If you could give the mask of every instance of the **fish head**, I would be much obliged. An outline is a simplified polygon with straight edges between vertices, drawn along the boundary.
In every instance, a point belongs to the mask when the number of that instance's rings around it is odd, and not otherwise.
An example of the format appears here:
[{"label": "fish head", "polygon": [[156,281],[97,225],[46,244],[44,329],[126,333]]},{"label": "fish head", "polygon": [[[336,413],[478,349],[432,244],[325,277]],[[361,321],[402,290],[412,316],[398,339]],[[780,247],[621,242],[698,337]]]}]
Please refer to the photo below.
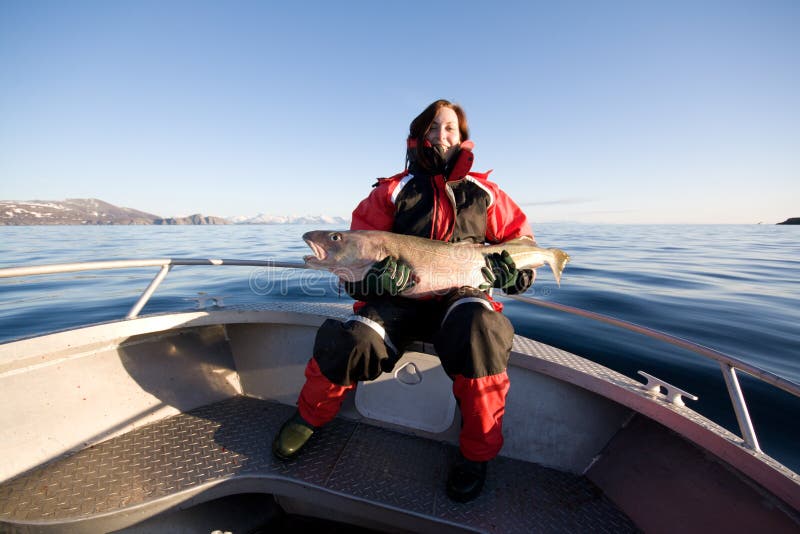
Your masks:
[{"label": "fish head", "polygon": [[305,233],[302,237],[314,253],[304,257],[305,264],[310,268],[331,271],[343,280],[352,282],[362,280],[367,271],[374,263],[383,259],[386,255],[380,242],[370,231],[336,231],[318,230]]}]

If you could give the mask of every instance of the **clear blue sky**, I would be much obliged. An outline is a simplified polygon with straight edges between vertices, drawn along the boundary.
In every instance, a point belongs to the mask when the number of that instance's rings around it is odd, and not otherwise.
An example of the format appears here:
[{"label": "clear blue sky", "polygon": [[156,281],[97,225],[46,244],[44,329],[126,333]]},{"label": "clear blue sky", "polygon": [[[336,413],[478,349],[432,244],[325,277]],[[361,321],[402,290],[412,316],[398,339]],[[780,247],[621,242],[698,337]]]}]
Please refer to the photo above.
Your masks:
[{"label": "clear blue sky", "polygon": [[465,106],[476,147],[476,170],[494,169],[492,176],[526,210],[532,222],[559,221],[646,223],[774,223],[800,214],[800,4],[797,0],[573,2],[202,1],[73,1],[1,0],[0,5],[0,200],[95,198],[161,215],[348,214],[375,180],[402,170],[408,123],[432,100],[446,97]]}]

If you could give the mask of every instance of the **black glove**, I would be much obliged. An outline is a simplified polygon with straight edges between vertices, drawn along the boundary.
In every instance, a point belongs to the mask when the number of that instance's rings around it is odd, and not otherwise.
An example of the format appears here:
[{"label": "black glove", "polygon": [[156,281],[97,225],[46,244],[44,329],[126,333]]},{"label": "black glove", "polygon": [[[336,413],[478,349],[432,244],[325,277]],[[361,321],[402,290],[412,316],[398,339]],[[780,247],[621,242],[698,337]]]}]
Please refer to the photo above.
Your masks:
[{"label": "black glove", "polygon": [[536,275],[536,271],[531,269],[522,269],[518,271],[517,279],[514,285],[504,289],[504,292],[509,295],[514,295],[523,293],[529,289],[534,283]]},{"label": "black glove", "polygon": [[412,287],[415,283],[410,266],[406,263],[389,256],[373,265],[360,282],[344,282],[345,291],[353,298],[359,300],[369,300],[380,297],[397,296],[403,291]]},{"label": "black glove", "polygon": [[500,253],[495,253],[487,255],[485,259],[486,266],[481,269],[483,275],[487,283],[479,285],[479,289],[486,290],[490,288],[504,289],[515,285],[519,273],[512,258],[505,249]]}]

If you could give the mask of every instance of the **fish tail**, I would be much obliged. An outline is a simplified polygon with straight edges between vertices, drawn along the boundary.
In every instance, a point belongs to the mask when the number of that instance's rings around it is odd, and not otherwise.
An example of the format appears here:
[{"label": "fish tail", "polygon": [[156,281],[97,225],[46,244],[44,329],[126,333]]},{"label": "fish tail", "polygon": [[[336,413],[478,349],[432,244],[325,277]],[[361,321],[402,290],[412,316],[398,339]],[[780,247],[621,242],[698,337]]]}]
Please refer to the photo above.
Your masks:
[{"label": "fish tail", "polygon": [[562,273],[566,265],[570,261],[570,256],[565,252],[559,249],[552,248],[548,250],[552,253],[552,259],[549,264],[554,275],[556,281],[560,288],[560,281]]}]

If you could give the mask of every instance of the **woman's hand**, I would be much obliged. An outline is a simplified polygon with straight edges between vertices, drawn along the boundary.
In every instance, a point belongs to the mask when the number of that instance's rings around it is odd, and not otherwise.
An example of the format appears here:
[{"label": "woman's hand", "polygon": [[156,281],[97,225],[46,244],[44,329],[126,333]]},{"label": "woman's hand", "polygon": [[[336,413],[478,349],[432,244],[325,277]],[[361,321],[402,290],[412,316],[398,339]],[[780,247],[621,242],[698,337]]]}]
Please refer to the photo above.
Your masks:
[{"label": "woman's hand", "polygon": [[486,266],[481,269],[483,276],[487,283],[479,285],[479,289],[485,290],[492,288],[503,289],[506,294],[517,294],[525,292],[533,283],[535,279],[535,271],[528,269],[518,270],[510,254],[505,249],[500,253],[495,253],[491,254],[486,257]]},{"label": "woman's hand", "polygon": [[391,256],[387,257],[373,265],[361,281],[357,282],[344,282],[345,289],[350,296],[358,300],[367,300],[378,297],[393,296],[399,295],[404,291],[414,286],[415,282],[412,268],[406,263]]},{"label": "woman's hand", "polygon": [[479,289],[484,290],[491,288],[504,289],[515,284],[519,272],[515,264],[508,251],[504,250],[500,253],[495,253],[487,255],[485,259],[486,267],[480,269],[487,283],[479,285]]}]

